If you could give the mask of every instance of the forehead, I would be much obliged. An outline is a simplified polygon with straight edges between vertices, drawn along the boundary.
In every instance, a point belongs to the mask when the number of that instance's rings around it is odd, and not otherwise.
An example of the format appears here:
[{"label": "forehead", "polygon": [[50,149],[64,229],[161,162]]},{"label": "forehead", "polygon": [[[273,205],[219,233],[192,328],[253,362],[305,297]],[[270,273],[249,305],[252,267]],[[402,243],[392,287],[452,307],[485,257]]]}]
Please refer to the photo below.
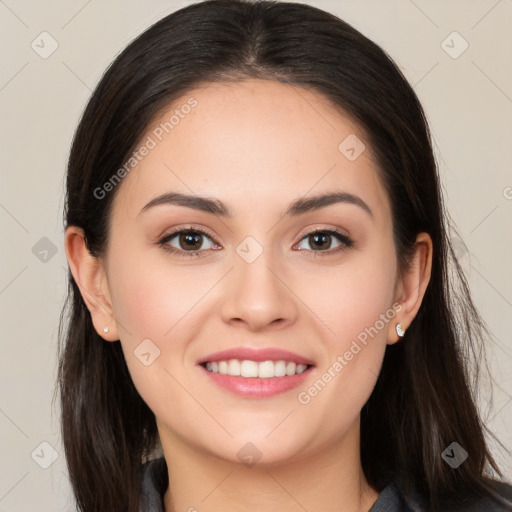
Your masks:
[{"label": "forehead", "polygon": [[113,211],[123,211],[123,215],[131,217],[155,196],[170,191],[175,191],[222,198],[223,202],[234,205],[233,212],[237,212],[237,205],[255,209],[274,204],[280,209],[290,199],[334,189],[360,194],[377,209],[387,209],[387,198],[380,181],[378,168],[364,133],[359,126],[321,94],[297,86],[262,80],[212,83],[191,90],[159,113],[140,141],[139,148],[148,148],[123,180]]}]

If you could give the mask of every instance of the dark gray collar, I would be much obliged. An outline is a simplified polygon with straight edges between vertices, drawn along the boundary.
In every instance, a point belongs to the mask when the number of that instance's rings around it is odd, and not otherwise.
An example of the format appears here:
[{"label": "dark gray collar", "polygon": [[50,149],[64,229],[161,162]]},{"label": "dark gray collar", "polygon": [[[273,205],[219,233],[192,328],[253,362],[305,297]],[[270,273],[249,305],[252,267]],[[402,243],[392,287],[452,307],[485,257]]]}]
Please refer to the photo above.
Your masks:
[{"label": "dark gray collar", "polygon": [[[140,512],[165,512],[163,498],[168,486],[168,473],[165,458],[161,457],[147,462],[144,466],[144,471]],[[394,483],[390,482],[382,491],[369,512],[423,512],[425,508],[419,495],[406,499]],[[501,512],[512,511],[512,507],[502,506],[487,499],[482,499],[471,505],[462,507],[459,512]],[[512,487],[505,484],[496,482],[496,490],[502,495],[512,499]]]}]

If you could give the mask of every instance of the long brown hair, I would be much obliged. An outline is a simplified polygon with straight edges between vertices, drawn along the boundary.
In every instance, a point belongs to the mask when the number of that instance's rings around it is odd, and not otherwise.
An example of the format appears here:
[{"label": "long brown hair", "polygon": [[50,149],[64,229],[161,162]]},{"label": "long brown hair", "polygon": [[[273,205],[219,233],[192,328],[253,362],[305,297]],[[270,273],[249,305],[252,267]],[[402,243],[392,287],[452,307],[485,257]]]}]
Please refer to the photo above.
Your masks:
[{"label": "long brown hair", "polygon": [[[402,269],[406,264],[418,232],[429,232],[434,246],[431,281],[418,314],[401,342],[387,348],[381,373],[372,395],[361,411],[361,460],[367,481],[380,491],[391,474],[403,492],[421,492],[432,508],[449,504],[450,497],[491,494],[484,473],[491,467],[500,474],[486,445],[484,427],[476,408],[470,378],[474,374],[471,359],[477,369],[486,331],[470,297],[468,287],[449,240],[438,175],[427,122],[419,100],[398,68],[382,49],[344,21],[317,8],[301,4],[234,0],[212,0],[191,5],[163,18],[131,43],[115,60],[100,81],[85,110],[74,138],[67,171],[65,225],[82,227],[90,253],[100,259],[106,246],[111,208],[118,187],[100,199],[95,192],[126,162],[153,118],[174,99],[202,83],[253,78],[273,80],[319,92],[356,121],[366,135],[379,164],[381,178],[391,201],[396,252]],[[58,384],[62,409],[62,434],[71,481],[79,511],[137,511],[140,499],[142,462],[157,445],[158,435],[154,415],[138,394],[132,382],[119,342],[107,344],[94,330],[91,317],[70,272],[68,301],[61,317]],[[471,455],[457,470],[450,468],[440,455],[455,440]]]}]

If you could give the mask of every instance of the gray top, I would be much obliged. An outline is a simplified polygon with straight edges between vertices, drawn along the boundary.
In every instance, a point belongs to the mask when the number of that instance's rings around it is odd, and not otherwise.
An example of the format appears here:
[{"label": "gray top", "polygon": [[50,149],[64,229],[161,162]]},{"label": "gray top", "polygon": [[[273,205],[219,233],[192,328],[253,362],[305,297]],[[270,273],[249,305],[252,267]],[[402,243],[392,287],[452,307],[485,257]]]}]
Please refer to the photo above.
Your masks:
[{"label": "gray top", "polygon": [[[163,497],[168,485],[168,474],[164,457],[151,460],[145,464],[144,471],[142,501],[140,512],[165,512]],[[421,512],[426,511],[419,496],[406,499],[397,487],[391,481],[381,492],[377,500],[368,512]],[[442,512],[501,512],[512,511],[512,506],[501,505],[487,498],[483,498],[478,501],[460,508],[447,510]],[[498,493],[512,501],[512,487],[497,481],[495,487]]]}]

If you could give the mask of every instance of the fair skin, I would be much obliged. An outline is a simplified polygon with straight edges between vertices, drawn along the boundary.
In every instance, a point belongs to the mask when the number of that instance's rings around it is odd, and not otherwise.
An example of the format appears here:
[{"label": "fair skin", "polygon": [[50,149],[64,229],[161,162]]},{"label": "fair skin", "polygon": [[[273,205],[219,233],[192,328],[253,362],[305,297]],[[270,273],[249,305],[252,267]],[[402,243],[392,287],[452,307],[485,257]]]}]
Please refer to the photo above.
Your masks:
[{"label": "fair skin", "polygon": [[[369,510],[379,494],[366,482],[359,458],[360,412],[375,384],[387,344],[397,343],[396,322],[407,328],[417,313],[430,278],[432,243],[427,233],[418,234],[413,264],[407,271],[399,272],[393,239],[391,208],[369,145],[357,125],[334,109],[320,94],[271,81],[250,80],[198,87],[162,113],[148,132],[193,96],[199,104],[173,128],[119,185],[113,206],[108,246],[103,258],[92,258],[85,247],[82,231],[75,227],[67,228],[65,246],[70,268],[90,311],[96,331],[108,342],[120,342],[135,386],[156,417],[161,442],[171,478],[165,498],[165,512],[196,510],[203,512],[260,510],[286,512],[299,510],[360,512]],[[258,348],[276,347],[293,352],[315,362],[302,386],[270,397],[242,397],[214,384],[198,361],[213,352],[243,346]],[[306,403],[298,401],[298,393],[309,389],[336,361],[365,328],[378,325],[378,333],[314,396]],[[170,191],[220,200],[233,215],[229,217],[175,204],[162,204],[140,211],[155,197]],[[208,230],[192,258],[168,252],[157,242],[173,230],[191,228]],[[352,202],[339,202],[295,215],[284,215],[292,201],[337,191],[355,195],[371,210]],[[339,143],[354,133],[367,147],[353,162],[338,150]],[[354,243],[346,247],[334,235],[318,248],[308,235],[315,229],[337,229]],[[145,338],[158,347],[161,355],[146,367],[133,353]],[[236,250],[248,235],[257,241],[263,252],[250,264]],[[244,465],[237,454],[249,442],[262,457],[251,467]],[[188,249],[175,237],[165,242],[183,254]],[[375,322],[390,310],[394,317],[382,326]]]}]

